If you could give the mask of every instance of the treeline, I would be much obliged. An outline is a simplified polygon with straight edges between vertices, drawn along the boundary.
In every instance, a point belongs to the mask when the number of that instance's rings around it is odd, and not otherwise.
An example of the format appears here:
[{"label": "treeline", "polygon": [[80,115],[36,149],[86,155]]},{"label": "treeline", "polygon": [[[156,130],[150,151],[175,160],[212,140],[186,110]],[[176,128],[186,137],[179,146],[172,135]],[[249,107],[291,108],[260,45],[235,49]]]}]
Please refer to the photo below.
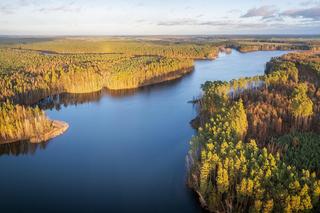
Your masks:
[{"label": "treeline", "polygon": [[125,60],[121,63],[115,64],[110,70],[110,75],[106,76],[105,87],[113,90],[120,89],[126,89],[135,88],[171,79],[180,77],[184,74],[193,70],[193,61],[186,59],[177,59],[160,57],[148,56],[142,57],[135,57]]},{"label": "treeline", "polygon": [[[318,162],[320,158],[319,139],[319,127],[320,92],[316,85],[305,76],[309,71],[302,70],[297,62],[287,60],[273,59],[281,62],[268,67],[266,75],[235,80],[228,82],[206,82],[202,87],[204,93],[202,98],[198,101],[199,109],[197,134],[192,140],[187,160],[189,170],[188,183],[198,194],[203,205],[213,212],[317,212],[319,208],[320,190],[319,172],[320,168]],[[313,64],[317,66],[319,54],[314,56]]]},{"label": "treeline", "polygon": [[135,88],[149,84],[163,81],[169,78],[176,78],[193,68],[193,61],[189,59],[170,58],[158,56],[134,56],[130,57],[119,54],[88,54],[46,55],[37,52],[25,50],[16,50],[5,48],[0,48],[0,86],[2,89],[0,92],[0,100],[11,99],[16,102],[28,103],[46,97],[46,96],[63,92],[78,93],[86,93],[101,90],[104,86],[113,89],[120,89]]},{"label": "treeline", "polygon": [[64,39],[60,40],[56,40],[43,42],[35,42],[24,44],[12,45],[17,48],[37,50],[47,51],[51,51],[59,53],[120,53],[128,56],[141,55],[154,55],[175,58],[204,59],[209,58],[215,58],[218,54],[218,48],[214,45],[208,44],[186,43],[174,43],[172,42],[168,43],[140,41],[113,39],[115,40],[95,39]]},{"label": "treeline", "polygon": [[[44,55],[33,51],[6,49],[2,48],[0,51],[0,73],[1,77],[0,81],[0,85],[2,89],[0,92],[0,100],[11,99],[15,102],[20,102],[25,103],[45,97],[53,93],[58,93],[65,90],[71,90],[75,88],[75,86],[82,86],[84,91],[97,90],[99,85],[97,67],[103,70],[117,62],[121,61],[122,57],[119,55],[110,55],[106,56],[96,55],[70,55],[66,56],[60,55]],[[83,81],[84,76],[90,79],[90,80],[95,79],[95,81]],[[75,82],[76,79],[80,82]]]},{"label": "treeline", "polygon": [[285,41],[287,42],[276,41],[274,42],[270,40],[261,41],[250,40],[246,41],[239,41],[227,42],[227,47],[237,49],[238,51],[243,53],[257,51],[265,51],[284,50],[282,51],[289,50],[310,50],[314,48],[314,47],[315,46],[310,43],[306,42],[298,42],[300,43],[295,42],[291,42]]},{"label": "treeline", "polygon": [[[130,89],[173,79],[178,78],[193,70],[193,54],[203,54],[202,49],[198,49],[194,47],[187,48],[182,46],[153,49],[154,45],[147,48],[139,49],[137,44],[133,44],[136,46],[126,47],[126,53],[104,54],[89,53],[77,54],[59,54],[8,47],[0,47],[0,100],[1,106],[0,141],[5,143],[18,140],[28,140],[34,137],[36,142],[48,139],[60,134],[68,128],[66,123],[48,120],[44,113],[37,108],[26,107],[12,104],[24,104],[28,105],[33,104],[46,97],[65,92],[70,93],[89,93],[99,91],[104,87],[115,90],[122,89]],[[73,51],[72,45],[78,46],[71,41],[69,46],[62,42],[66,49]],[[90,41],[87,48],[97,48]],[[154,52],[144,53],[140,55],[139,51],[151,51],[152,48]],[[119,44],[119,48],[125,48],[125,45]],[[83,51],[89,50],[80,45]],[[54,43],[54,46],[60,48],[59,44]]]},{"label": "treeline", "polygon": [[301,80],[310,82],[316,85],[317,86],[319,86],[320,72],[320,54],[319,52],[311,51],[305,51],[307,52],[293,53],[287,54],[281,57],[274,58],[269,62],[267,64],[267,70],[270,71],[281,65],[290,63],[295,65],[299,70],[301,74],[300,75]]},{"label": "treeline", "polygon": [[0,143],[8,143],[12,141],[21,140],[27,140],[34,137],[41,135],[51,129],[53,124],[39,108],[35,108],[27,107],[19,105],[14,105],[8,102],[3,102],[5,103],[0,103]]}]

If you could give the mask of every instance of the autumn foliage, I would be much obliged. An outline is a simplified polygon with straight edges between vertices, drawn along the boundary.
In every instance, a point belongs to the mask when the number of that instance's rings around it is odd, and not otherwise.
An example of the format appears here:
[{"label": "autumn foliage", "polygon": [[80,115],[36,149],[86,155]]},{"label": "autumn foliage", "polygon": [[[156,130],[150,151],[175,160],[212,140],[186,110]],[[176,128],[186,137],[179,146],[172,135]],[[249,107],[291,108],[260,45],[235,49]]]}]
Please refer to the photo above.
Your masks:
[{"label": "autumn foliage", "polygon": [[[198,124],[198,133],[192,140],[187,160],[189,172],[188,183],[198,193],[203,206],[213,212],[317,212],[319,207],[320,190],[319,167],[320,152],[319,143],[319,110],[320,106],[317,79],[310,80],[310,74],[318,73],[319,55],[312,55],[313,59],[307,61],[302,52],[301,61],[295,54],[294,59],[289,61],[290,55],[279,58],[273,58],[267,67],[266,75],[235,80],[228,82],[207,82],[202,86],[203,96],[198,102],[199,107]],[[300,67],[308,62],[308,69]]]},{"label": "autumn foliage", "polygon": [[112,90],[131,89],[178,78],[193,70],[193,59],[212,59],[217,55],[217,49],[214,45],[204,44],[181,43],[177,44],[116,40],[63,39],[58,40],[5,45],[0,46],[0,99],[1,103],[0,112],[0,142],[21,139],[26,140],[33,136],[50,130],[52,123],[41,110],[16,104],[24,104],[28,105],[36,103],[40,100],[49,96],[58,95],[62,93],[84,93],[97,92],[104,88]]}]

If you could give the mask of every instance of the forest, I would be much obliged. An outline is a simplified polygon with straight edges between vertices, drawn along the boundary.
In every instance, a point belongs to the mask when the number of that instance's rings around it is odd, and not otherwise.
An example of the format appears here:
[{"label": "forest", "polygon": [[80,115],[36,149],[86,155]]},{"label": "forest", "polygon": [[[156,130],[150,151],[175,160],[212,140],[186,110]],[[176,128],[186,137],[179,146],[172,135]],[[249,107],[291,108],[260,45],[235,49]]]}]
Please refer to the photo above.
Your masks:
[{"label": "forest", "polygon": [[[62,93],[86,93],[97,92],[104,88],[116,91],[124,89],[133,89],[148,85],[179,78],[193,70],[193,59],[215,59],[219,51],[225,47],[235,48],[240,51],[246,52],[245,48],[249,47],[248,51],[282,49],[315,49],[319,43],[308,41],[289,41],[276,40],[218,39],[207,38],[206,40],[199,41],[193,38],[180,40],[166,38],[153,40],[150,38],[146,39],[116,38],[90,38],[73,37],[68,38],[14,39],[0,41],[0,102],[8,102],[13,105],[20,104],[22,108],[36,103],[40,100],[49,96],[58,95]],[[9,131],[11,123],[6,127],[2,127],[3,140],[7,141],[10,136],[15,138],[24,135],[22,128],[17,128],[20,133],[13,133]],[[256,87],[263,82],[267,85],[278,78],[284,78],[280,72],[274,72],[273,77],[264,81],[260,79],[252,86]],[[251,79],[240,81],[233,81],[234,85],[243,86],[245,81],[253,81]],[[300,70],[309,70],[308,66],[318,66],[304,63],[298,66],[305,66]],[[6,115],[5,111],[11,109],[13,113],[21,112],[8,107],[6,110],[1,110],[1,114]],[[263,139],[268,132],[259,134],[258,139]],[[233,90],[233,96],[237,96],[241,89]],[[249,110],[255,110],[253,105]],[[283,122],[279,118],[276,122]],[[48,117],[42,120],[49,121]],[[272,93],[264,95],[272,95]]]},{"label": "forest", "polygon": [[[218,53],[218,48],[213,44],[181,43],[173,44],[165,42],[158,43],[143,41],[121,40],[79,39],[32,40],[10,43],[0,43],[0,101],[8,104],[1,107],[0,114],[4,118],[10,114],[19,123],[13,123],[8,120],[1,121],[1,136],[0,141],[14,141],[18,138],[27,139],[31,137],[34,132],[50,132],[50,121],[40,110],[28,107],[47,97],[64,93],[86,93],[97,92],[104,88],[115,90],[132,89],[178,78],[193,71],[193,59],[214,59]],[[25,125],[29,125],[30,133],[26,133]],[[27,123],[34,118],[33,124]],[[39,130],[40,125],[44,130]]]},{"label": "forest", "polygon": [[313,51],[291,53],[271,60],[267,65],[265,75],[234,80],[227,82],[218,81],[208,82],[202,85],[203,95],[197,102],[198,110],[198,117],[192,122],[198,131],[191,141],[189,153],[187,158],[188,168],[188,185],[196,191],[203,206],[212,212],[319,212],[320,186],[320,166],[319,130],[320,101],[319,74],[320,54]]},{"label": "forest", "polygon": [[[227,82],[220,81],[206,82],[202,85],[203,95],[197,102],[198,116],[192,123],[198,131],[191,141],[189,153],[187,157],[188,173],[188,185],[196,191],[203,206],[212,212],[319,212],[320,180],[319,120],[320,116],[320,54],[314,51],[318,48],[318,43],[305,42],[259,41],[238,40],[213,42],[194,42],[150,41],[119,39],[72,39],[49,40],[0,44],[0,142],[5,143],[24,140],[35,142],[45,141],[63,132],[68,128],[67,124],[50,120],[36,103],[48,101],[51,107],[59,108],[60,104],[55,102],[56,98],[63,100],[65,94],[78,94],[83,102],[93,99],[99,99],[101,90],[105,88],[111,91],[136,88],[178,78],[192,71],[194,59],[215,59],[220,48],[234,48],[242,52],[261,50],[309,50],[302,52],[290,53],[281,57],[273,58],[267,63],[265,75],[238,79]],[[18,153],[15,146],[7,146],[7,152]],[[26,146],[25,152],[35,150],[36,146]]]},{"label": "forest", "polygon": [[311,50],[315,51],[320,50],[320,44],[318,40],[291,39],[287,38],[288,39],[271,38],[267,38],[269,39],[237,39],[229,40],[225,41],[225,45],[226,47],[235,49],[239,51],[240,52],[244,53],[256,51],[260,51],[281,50]]},{"label": "forest", "polygon": [[58,39],[51,41],[35,42],[14,44],[9,46],[13,48],[35,50],[45,51],[53,53],[61,53],[65,54],[70,53],[119,53],[128,56],[146,55],[151,56],[161,56],[173,58],[204,59],[212,58],[213,60],[217,55],[216,45],[211,43],[179,42],[175,43],[163,41],[156,42],[127,39],[90,39],[70,38],[68,39]]},{"label": "forest", "polygon": [[14,105],[8,101],[0,104],[0,144],[14,142],[24,140],[28,140],[31,142],[40,142],[48,139],[59,134],[64,131],[67,127],[62,123],[48,119],[44,112],[37,107],[33,108],[19,105]]},{"label": "forest", "polygon": [[81,54],[55,55],[46,55],[36,52],[28,50],[6,49],[0,49],[0,73],[1,77],[0,84],[1,88],[0,97],[1,100],[8,98],[21,103],[45,97],[51,94],[63,92],[78,93],[90,92],[100,90],[104,87],[111,89],[122,89],[135,88],[152,83],[152,80],[164,81],[168,76],[175,77],[180,77],[182,73],[193,71],[193,61],[190,59],[171,58],[159,56],[134,56],[130,57],[119,54]]}]

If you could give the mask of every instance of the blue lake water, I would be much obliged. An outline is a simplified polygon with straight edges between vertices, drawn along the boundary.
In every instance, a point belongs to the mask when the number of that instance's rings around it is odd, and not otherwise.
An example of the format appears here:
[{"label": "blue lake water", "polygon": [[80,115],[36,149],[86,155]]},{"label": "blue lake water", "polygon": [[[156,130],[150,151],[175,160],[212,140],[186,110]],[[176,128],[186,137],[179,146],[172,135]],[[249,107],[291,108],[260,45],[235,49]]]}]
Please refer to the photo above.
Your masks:
[{"label": "blue lake water", "polygon": [[44,143],[36,145],[24,142],[0,146],[0,212],[6,213],[15,212],[60,212],[167,212],[198,212],[202,211],[194,195],[187,187],[185,183],[186,170],[185,159],[189,146],[189,141],[195,132],[189,125],[190,120],[196,116],[196,111],[192,104],[186,102],[200,95],[200,85],[208,80],[229,80],[236,78],[263,74],[265,65],[270,58],[287,53],[283,51],[256,52],[243,54],[233,51],[230,55],[220,54],[219,58],[213,61],[196,61],[194,72],[178,80],[140,89],[134,92],[118,94],[112,94],[105,92],[68,97],[64,97],[65,105],[57,109],[46,110],[49,118],[66,121],[70,126],[69,130],[63,135]]}]

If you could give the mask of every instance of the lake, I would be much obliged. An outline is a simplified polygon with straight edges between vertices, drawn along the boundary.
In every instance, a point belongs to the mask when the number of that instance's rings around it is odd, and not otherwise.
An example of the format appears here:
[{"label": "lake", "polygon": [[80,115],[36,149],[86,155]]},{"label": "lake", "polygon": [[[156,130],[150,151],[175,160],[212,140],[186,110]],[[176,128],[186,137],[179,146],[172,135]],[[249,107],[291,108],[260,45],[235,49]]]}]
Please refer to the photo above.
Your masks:
[{"label": "lake", "polygon": [[193,105],[187,102],[201,94],[200,85],[208,80],[229,80],[236,78],[263,74],[266,62],[273,57],[283,55],[284,51],[255,52],[242,54],[234,50],[230,55],[221,53],[218,59],[211,61],[204,60],[195,62],[195,70],[181,79],[128,92],[111,93],[107,91],[81,95],[63,95],[55,100],[55,108],[45,110],[50,118],[65,121],[71,126],[65,134],[45,143],[33,144],[22,142],[0,146],[0,165],[1,169],[0,178],[0,211],[5,213],[16,212],[78,212],[180,212],[202,212],[194,194],[187,187],[185,183],[186,169],[185,160],[189,147],[189,142],[194,132],[189,123],[196,115],[196,111]]}]

